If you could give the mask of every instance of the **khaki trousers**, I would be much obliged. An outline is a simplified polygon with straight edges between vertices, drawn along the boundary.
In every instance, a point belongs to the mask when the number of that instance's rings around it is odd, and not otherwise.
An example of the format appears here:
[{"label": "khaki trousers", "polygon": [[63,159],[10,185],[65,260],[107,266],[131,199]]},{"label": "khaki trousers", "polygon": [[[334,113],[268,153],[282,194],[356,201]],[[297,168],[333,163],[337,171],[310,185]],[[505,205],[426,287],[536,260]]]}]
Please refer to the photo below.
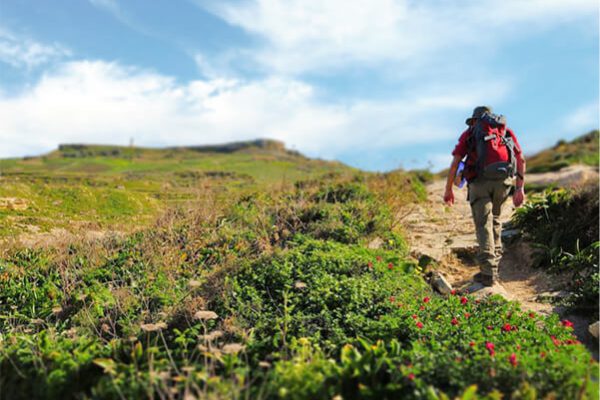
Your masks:
[{"label": "khaki trousers", "polygon": [[468,199],[470,203],[479,247],[477,259],[482,273],[498,279],[498,266],[502,251],[500,214],[501,216],[502,207],[509,195],[512,184],[512,179],[500,180],[485,180],[478,178],[471,182],[468,187]]}]

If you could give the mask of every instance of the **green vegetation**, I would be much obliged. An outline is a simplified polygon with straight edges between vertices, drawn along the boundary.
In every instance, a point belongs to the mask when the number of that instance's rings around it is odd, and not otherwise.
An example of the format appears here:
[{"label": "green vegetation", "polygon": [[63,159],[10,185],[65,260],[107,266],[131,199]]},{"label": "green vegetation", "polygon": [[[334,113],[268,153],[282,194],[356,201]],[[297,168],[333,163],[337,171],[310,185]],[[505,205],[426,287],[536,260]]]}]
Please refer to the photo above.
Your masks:
[{"label": "green vegetation", "polygon": [[[108,237],[95,241],[77,241],[43,249],[6,248],[0,256],[0,392],[13,399],[52,398],[249,398],[268,399],[394,398],[443,399],[456,396],[464,398],[597,398],[597,365],[573,336],[570,322],[523,312],[518,305],[494,297],[481,301],[457,293],[444,298],[430,291],[415,260],[411,259],[394,217],[402,206],[420,200],[424,192],[420,176],[398,172],[390,174],[334,174],[298,181],[294,186],[241,187],[225,196],[217,186],[204,190],[193,204],[173,206],[146,229],[121,237]],[[378,238],[380,246],[367,246]]]},{"label": "green vegetation", "polygon": [[102,231],[109,230],[126,231],[149,223],[165,208],[185,202],[195,202],[206,189],[218,189],[224,197],[242,189],[276,186],[290,186],[295,180],[321,176],[326,173],[347,172],[353,169],[339,163],[308,159],[295,152],[286,150],[280,142],[259,141],[219,146],[155,149],[84,145],[61,145],[58,150],[45,156],[22,159],[0,160],[0,237],[30,232],[47,231],[59,227],[73,232],[81,229]]},{"label": "green vegetation", "polygon": [[569,276],[565,288],[569,294],[565,301],[566,305],[582,311],[593,311],[597,317],[599,309],[599,260],[598,256],[599,246],[599,209],[598,186],[576,191],[563,189],[555,190],[547,190],[540,194],[533,195],[523,208],[518,209],[514,217],[515,224],[524,231],[527,239],[533,242],[537,250],[535,264],[546,269],[551,273]]},{"label": "green vegetation", "polygon": [[527,164],[528,172],[533,173],[556,171],[573,164],[583,164],[597,167],[599,164],[599,130],[594,130],[570,142],[560,141],[553,147],[527,158]]}]

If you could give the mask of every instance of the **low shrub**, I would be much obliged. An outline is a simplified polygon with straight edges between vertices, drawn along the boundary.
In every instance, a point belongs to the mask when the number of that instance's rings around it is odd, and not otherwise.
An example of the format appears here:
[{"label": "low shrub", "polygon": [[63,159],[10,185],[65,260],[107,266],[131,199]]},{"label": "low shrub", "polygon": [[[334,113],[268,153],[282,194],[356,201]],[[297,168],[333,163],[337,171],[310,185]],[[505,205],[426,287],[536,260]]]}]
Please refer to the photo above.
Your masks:
[{"label": "low shrub", "polygon": [[150,229],[124,237],[107,238],[94,243],[76,242],[59,249],[4,251],[0,263],[0,394],[12,399],[58,398],[184,398],[191,395],[201,398],[349,398],[443,398],[447,396],[516,396],[520,393],[571,398],[584,392],[591,373],[590,354],[573,338],[569,322],[523,313],[517,305],[494,298],[479,302],[468,296],[453,295],[446,298],[434,294],[421,276],[418,264],[408,256],[407,248],[394,221],[398,205],[419,199],[415,190],[404,196],[392,196],[386,191],[400,181],[415,183],[404,174],[389,176],[342,178],[299,184],[290,190],[243,194],[222,205],[208,196],[192,210],[176,209],[167,213]]},{"label": "low shrub", "polygon": [[598,293],[598,273],[599,259],[598,252],[599,206],[598,187],[580,191],[574,191],[565,189],[549,190],[536,194],[521,208],[516,211],[513,221],[524,233],[525,238],[533,242],[536,252],[534,265],[545,268],[552,274],[568,274],[570,278],[566,286],[569,296],[564,300],[565,304],[573,308],[583,310],[595,310],[596,316],[599,310]]}]

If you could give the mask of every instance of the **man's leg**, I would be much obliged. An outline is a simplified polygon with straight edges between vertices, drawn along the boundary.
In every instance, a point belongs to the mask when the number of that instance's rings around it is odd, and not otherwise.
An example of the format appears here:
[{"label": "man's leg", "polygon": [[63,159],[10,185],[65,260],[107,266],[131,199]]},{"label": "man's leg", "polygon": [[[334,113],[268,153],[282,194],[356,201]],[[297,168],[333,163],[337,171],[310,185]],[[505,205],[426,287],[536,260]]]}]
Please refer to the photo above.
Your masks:
[{"label": "man's leg", "polygon": [[492,200],[493,229],[494,247],[495,255],[498,263],[502,255],[502,249],[503,251],[501,236],[502,226],[500,219],[503,205],[509,196],[510,186],[510,182],[500,181],[496,182],[492,182],[493,187]]},{"label": "man's leg", "polygon": [[497,279],[497,260],[495,256],[494,241],[494,235],[492,209],[492,197],[493,193],[488,182],[473,182],[469,188],[469,199],[475,226],[477,239],[479,247],[478,254],[478,262],[482,273],[489,284]]}]

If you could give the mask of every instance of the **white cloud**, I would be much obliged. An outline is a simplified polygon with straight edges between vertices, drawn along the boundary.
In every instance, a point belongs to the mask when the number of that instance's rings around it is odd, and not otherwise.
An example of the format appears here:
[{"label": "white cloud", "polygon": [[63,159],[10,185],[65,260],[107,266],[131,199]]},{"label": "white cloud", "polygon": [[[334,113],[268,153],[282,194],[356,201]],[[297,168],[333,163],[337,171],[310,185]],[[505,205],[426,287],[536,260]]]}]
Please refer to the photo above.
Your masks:
[{"label": "white cloud", "polygon": [[598,102],[594,102],[581,106],[574,110],[563,119],[563,125],[564,129],[571,133],[575,132],[580,133],[587,129],[587,130],[594,129],[598,129],[600,124],[599,119],[600,112],[598,107],[600,106]]},{"label": "white cloud", "polygon": [[448,86],[443,91],[429,90],[417,96],[409,93],[392,101],[353,101],[346,103],[323,103],[314,87],[294,79],[273,77],[249,82],[232,79],[213,79],[192,81],[186,84],[178,84],[174,79],[152,72],[101,61],[68,62],[52,73],[45,75],[29,89],[14,96],[0,95],[0,157],[30,154],[42,150],[51,150],[60,142],[97,142],[126,144],[131,136],[139,145],[165,145],[211,143],[266,137],[279,139],[309,155],[333,158],[350,150],[363,149],[373,151],[413,143],[423,143],[456,136],[454,113],[460,113],[477,103],[498,100],[502,93],[499,89],[492,99],[480,89],[483,85],[473,82],[471,87],[452,88]]},{"label": "white cloud", "polygon": [[42,43],[22,35],[16,34],[0,27],[0,62],[6,63],[16,68],[22,68],[31,69],[56,60],[61,59],[70,55],[70,50],[62,45],[54,43],[52,44]]},{"label": "white cloud", "polygon": [[501,38],[519,38],[523,27],[529,31],[587,16],[597,13],[598,7],[596,0],[469,0],[457,2],[394,0],[260,0],[233,2],[196,0],[205,8],[228,22],[264,39],[266,45],[257,51],[256,58],[266,69],[288,73],[297,73],[349,67],[353,65],[374,66],[392,62],[404,70],[409,66],[420,69],[425,59],[429,63],[448,62],[449,53],[463,53],[462,57],[475,49],[484,49],[491,54]]}]

